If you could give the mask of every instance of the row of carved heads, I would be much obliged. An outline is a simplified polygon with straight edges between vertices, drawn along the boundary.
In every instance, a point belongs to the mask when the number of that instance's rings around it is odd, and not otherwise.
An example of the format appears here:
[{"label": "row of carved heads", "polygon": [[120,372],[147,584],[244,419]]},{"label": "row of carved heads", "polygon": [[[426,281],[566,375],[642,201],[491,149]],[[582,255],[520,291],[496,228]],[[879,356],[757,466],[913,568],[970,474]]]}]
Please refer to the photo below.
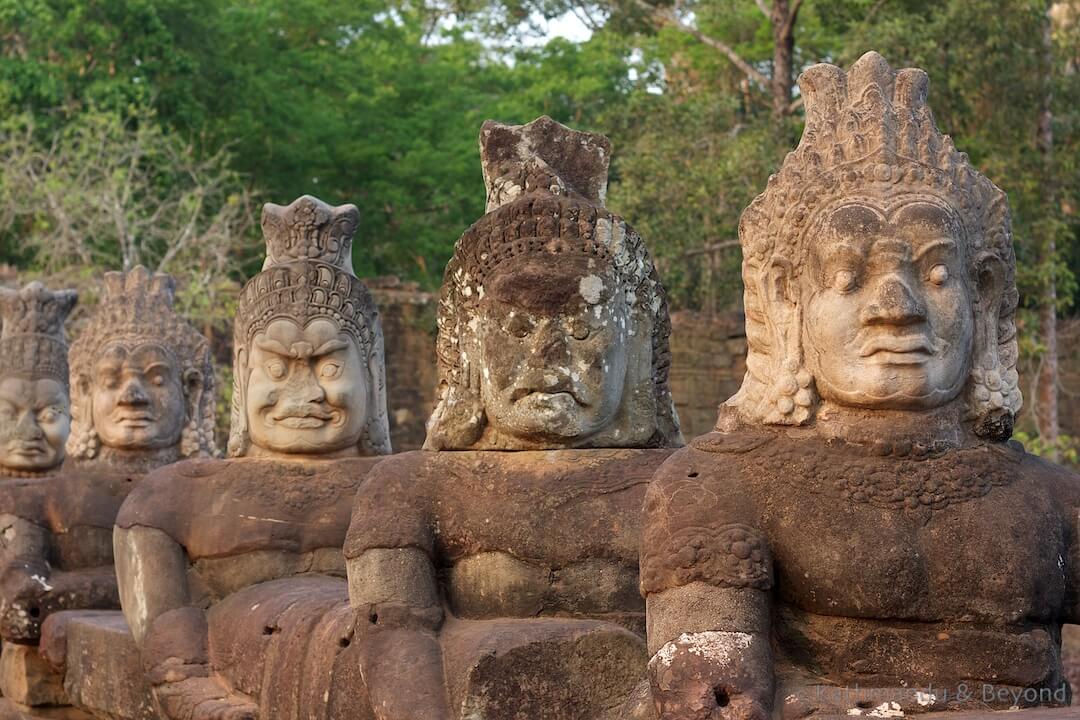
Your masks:
[{"label": "row of carved heads", "polygon": [[[748,356],[744,386],[726,405],[748,423],[810,424],[821,401],[872,408],[928,409],[959,399],[976,434],[1006,438],[1022,402],[1017,374],[1015,266],[1006,198],[937,128],[927,103],[927,77],[920,69],[894,70],[876,53],[868,53],[847,72],[830,65],[814,65],[799,78],[808,117],[802,140],[740,219]],[[479,144],[488,200],[487,213],[460,237],[446,270],[438,312],[438,394],[428,428],[428,449],[518,449],[670,446],[682,440],[668,384],[670,325],[665,294],[643,240],[622,218],[603,207],[611,145],[602,136],[577,132],[544,117],[521,127],[485,122]],[[354,205],[333,207],[306,195],[288,206],[265,205],[262,222],[267,251],[263,269],[242,289],[235,325],[233,403],[229,455],[271,452],[390,452],[382,336],[375,301],[353,271],[350,253],[359,215]],[[102,304],[71,349],[71,456],[92,459],[102,444],[136,448],[179,443],[181,456],[213,454],[213,377],[206,340],[173,312],[172,278],[140,269],[106,275]],[[65,380],[62,325],[75,296],[32,286],[0,294],[5,322],[0,344],[6,374]],[[167,387],[181,422],[166,427],[151,408]]]}]

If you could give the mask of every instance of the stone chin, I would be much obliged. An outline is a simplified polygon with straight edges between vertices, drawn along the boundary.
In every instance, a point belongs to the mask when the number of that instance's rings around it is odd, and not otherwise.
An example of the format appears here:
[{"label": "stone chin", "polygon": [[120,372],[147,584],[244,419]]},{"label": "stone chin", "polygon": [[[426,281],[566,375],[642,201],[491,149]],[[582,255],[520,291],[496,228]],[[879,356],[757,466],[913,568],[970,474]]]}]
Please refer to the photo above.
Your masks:
[{"label": "stone chin", "polygon": [[565,444],[569,446],[585,441],[600,431],[611,422],[612,417],[590,418],[590,409],[582,405],[569,393],[541,393],[537,392],[526,396],[517,401],[510,413],[502,417],[492,418],[492,424],[500,431],[524,440],[541,440]]}]

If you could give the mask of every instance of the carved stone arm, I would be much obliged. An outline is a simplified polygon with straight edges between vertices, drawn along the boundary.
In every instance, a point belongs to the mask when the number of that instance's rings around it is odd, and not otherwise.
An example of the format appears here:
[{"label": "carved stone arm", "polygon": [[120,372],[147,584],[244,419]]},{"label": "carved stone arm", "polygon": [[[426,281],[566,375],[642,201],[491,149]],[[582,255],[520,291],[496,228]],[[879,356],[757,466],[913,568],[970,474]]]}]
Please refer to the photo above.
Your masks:
[{"label": "carved stone arm", "polygon": [[186,553],[181,545],[162,530],[142,526],[136,526],[129,528],[115,527],[113,538],[115,564],[122,610],[136,642],[142,649],[146,633],[152,621],[166,612],[187,606],[189,602]]},{"label": "carved stone arm", "polygon": [[122,605],[129,627],[142,652],[143,665],[162,716],[171,720],[249,720],[258,716],[258,707],[249,698],[236,694],[214,672],[209,659],[207,618],[204,609],[191,606],[187,580],[187,557],[183,547],[161,530],[140,526],[114,529],[114,551]]},{"label": "carved stone arm", "polygon": [[36,640],[40,629],[42,597],[53,588],[49,581],[53,571],[48,561],[49,535],[48,529],[8,513],[0,517],[0,637],[6,640]]},{"label": "carved stone arm", "polygon": [[[368,549],[359,556],[348,561],[350,603],[356,615],[356,637],[362,644],[363,673],[371,701],[383,720],[448,720],[451,716],[446,695],[441,650],[437,634],[443,618],[434,565],[426,553],[416,548]],[[410,672],[402,673],[402,667],[408,667]]]},{"label": "carved stone arm", "polygon": [[661,720],[701,720],[770,718],[774,687],[773,662],[769,637],[769,597],[766,591],[754,588],[718,587],[699,581],[651,594],[647,598],[648,643],[651,654],[648,671],[654,705]]}]

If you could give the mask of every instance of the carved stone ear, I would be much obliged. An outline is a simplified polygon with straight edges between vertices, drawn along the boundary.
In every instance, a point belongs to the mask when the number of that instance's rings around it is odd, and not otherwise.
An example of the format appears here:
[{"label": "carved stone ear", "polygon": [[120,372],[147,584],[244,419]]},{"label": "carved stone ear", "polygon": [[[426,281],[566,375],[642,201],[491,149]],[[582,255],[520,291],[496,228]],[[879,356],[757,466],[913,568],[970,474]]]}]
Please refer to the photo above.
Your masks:
[{"label": "carved stone ear", "polygon": [[772,258],[763,279],[766,286],[763,294],[769,307],[766,321],[771,337],[772,355],[771,384],[765,390],[758,413],[765,424],[802,425],[810,419],[817,401],[812,377],[804,366],[802,343],[802,310],[796,285],[793,266],[787,258],[777,255]]},{"label": "carved stone ear", "polygon": [[985,253],[976,261],[976,288],[980,306],[987,311],[986,315],[996,326],[997,318],[997,306],[1001,300],[1005,282],[1005,267],[1003,262],[997,255],[990,253]]},{"label": "carved stone ear", "polygon": [[183,390],[188,402],[190,410],[190,418],[194,420],[198,419],[199,411],[204,384],[204,380],[203,373],[197,369],[193,368],[188,368],[183,375]]},{"label": "carved stone ear", "polygon": [[767,286],[766,290],[768,300],[774,302],[782,302],[789,305],[795,304],[797,298],[793,285],[793,267],[789,260],[778,255],[773,257],[767,271],[766,278]]},{"label": "carved stone ear", "polygon": [[986,252],[975,259],[975,289],[977,297],[975,318],[974,361],[971,376],[969,403],[977,435],[996,440],[1005,440],[1011,435],[1014,418],[1022,402],[1018,384],[1018,374],[1015,368],[1006,366],[1002,360],[998,336],[1001,306],[1006,283],[1006,268],[1003,261],[995,254]]},{"label": "carved stone ear", "polygon": [[85,400],[89,398],[90,394],[90,382],[88,377],[84,374],[80,374],[75,378],[75,382],[72,385],[72,389],[80,398]]}]

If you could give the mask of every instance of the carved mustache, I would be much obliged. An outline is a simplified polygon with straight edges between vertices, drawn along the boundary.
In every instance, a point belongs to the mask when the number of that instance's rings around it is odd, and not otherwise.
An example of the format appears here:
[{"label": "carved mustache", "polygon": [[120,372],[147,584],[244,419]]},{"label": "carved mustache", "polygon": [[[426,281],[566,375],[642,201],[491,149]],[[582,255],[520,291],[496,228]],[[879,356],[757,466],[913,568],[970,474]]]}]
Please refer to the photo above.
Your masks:
[{"label": "carved mustache", "polygon": [[289,405],[271,414],[271,418],[277,421],[293,418],[294,419],[304,419],[311,418],[323,420],[330,420],[334,418],[334,413],[317,405]]}]

